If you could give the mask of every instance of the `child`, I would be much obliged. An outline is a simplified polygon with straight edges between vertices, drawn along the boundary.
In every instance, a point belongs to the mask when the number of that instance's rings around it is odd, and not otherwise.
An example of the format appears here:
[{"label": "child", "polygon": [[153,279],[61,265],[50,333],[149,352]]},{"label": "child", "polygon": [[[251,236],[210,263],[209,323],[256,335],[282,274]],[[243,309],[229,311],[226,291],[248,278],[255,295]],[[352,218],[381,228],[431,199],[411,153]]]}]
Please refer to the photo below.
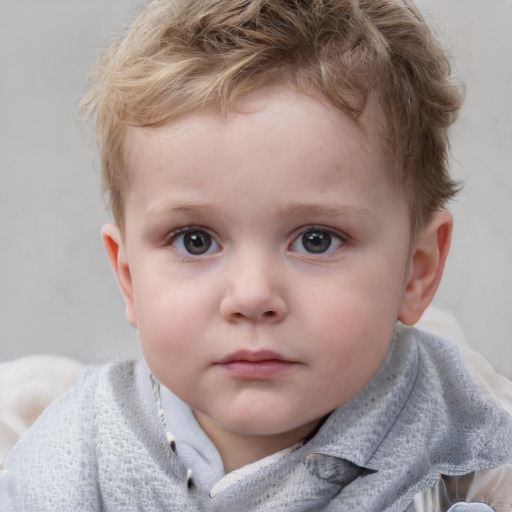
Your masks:
[{"label": "child", "polygon": [[511,511],[512,505],[512,419],[478,393],[455,348],[448,342],[410,327],[419,319],[438,287],[450,243],[452,219],[444,207],[458,189],[447,173],[447,133],[460,105],[460,94],[449,78],[449,63],[414,6],[407,0],[156,0],[147,5],[124,36],[99,58],[91,91],[84,101],[85,112],[95,118],[105,186],[116,223],[103,227],[102,237],[124,298],[129,322],[138,329],[144,360],[86,370],[74,390],[52,406],[8,457],[0,483],[1,511],[361,511]]}]

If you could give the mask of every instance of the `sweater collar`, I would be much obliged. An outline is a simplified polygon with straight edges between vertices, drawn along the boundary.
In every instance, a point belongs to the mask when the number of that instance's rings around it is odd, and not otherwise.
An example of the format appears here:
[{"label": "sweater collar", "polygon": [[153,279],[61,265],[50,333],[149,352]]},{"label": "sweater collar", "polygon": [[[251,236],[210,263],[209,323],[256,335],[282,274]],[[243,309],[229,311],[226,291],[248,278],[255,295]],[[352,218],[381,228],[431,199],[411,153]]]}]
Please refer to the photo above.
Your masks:
[{"label": "sweater collar", "polygon": [[387,356],[374,376],[367,385],[349,400],[333,411],[322,427],[304,448],[311,454],[318,454],[348,461],[362,468],[373,471],[379,470],[378,463],[374,463],[371,459],[392,427],[410,396],[419,373],[419,348],[414,336],[407,335],[408,327],[397,325]]}]

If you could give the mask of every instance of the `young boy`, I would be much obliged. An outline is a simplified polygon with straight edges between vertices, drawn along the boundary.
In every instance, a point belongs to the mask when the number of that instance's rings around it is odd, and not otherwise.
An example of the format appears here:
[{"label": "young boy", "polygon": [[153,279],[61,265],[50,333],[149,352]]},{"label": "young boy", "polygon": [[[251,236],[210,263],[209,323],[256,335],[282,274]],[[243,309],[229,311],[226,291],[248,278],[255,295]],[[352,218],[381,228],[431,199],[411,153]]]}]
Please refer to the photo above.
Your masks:
[{"label": "young boy", "polygon": [[436,292],[449,247],[453,219],[444,207],[458,188],[447,174],[447,133],[460,105],[460,94],[450,79],[449,63],[414,6],[408,0],[157,0],[147,5],[124,36],[100,57],[84,108],[96,121],[104,179],[115,221],[103,228],[102,237],[125,301],[128,321],[138,329],[144,360],[89,369],[71,392],[51,407],[9,456],[0,483],[1,511],[373,511],[510,511],[512,507],[512,420],[501,409],[481,397],[452,344],[412,328]]}]

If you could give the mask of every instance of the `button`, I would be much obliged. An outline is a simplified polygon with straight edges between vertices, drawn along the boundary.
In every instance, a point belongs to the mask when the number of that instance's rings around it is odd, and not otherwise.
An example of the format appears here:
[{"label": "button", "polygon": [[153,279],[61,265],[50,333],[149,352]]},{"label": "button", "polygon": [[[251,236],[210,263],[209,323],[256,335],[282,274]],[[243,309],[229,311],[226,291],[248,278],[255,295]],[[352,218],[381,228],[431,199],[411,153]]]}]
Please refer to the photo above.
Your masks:
[{"label": "button", "polygon": [[186,480],[187,488],[190,489],[192,488],[194,484],[192,478],[192,470],[188,468]]},{"label": "button", "polygon": [[453,505],[449,508],[447,512],[496,512],[489,505],[479,502],[460,502]]}]

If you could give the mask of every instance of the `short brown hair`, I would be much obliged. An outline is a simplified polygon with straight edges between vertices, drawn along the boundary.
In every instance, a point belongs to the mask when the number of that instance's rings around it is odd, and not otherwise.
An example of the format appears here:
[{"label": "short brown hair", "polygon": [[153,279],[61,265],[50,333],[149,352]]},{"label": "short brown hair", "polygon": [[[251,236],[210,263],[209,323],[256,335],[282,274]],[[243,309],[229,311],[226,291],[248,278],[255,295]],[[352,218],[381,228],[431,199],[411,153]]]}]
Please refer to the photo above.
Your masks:
[{"label": "short brown hair", "polygon": [[395,159],[395,176],[409,199],[413,232],[425,226],[434,211],[442,209],[457,191],[457,185],[450,177],[447,169],[448,143],[447,129],[454,121],[462,100],[460,89],[452,80],[449,60],[416,7],[408,0],[154,0],[143,9],[125,33],[99,55],[92,76],[92,86],[81,105],[87,117],[96,119],[97,141],[100,149],[104,191],[108,194],[115,221],[123,227],[122,197],[128,178],[124,169],[123,152],[124,133],[127,126],[159,126],[183,116],[207,103],[215,102],[226,112],[237,97],[266,85],[288,82],[307,94],[319,93],[331,104],[357,121],[371,93],[377,95],[385,125],[385,143]]}]

